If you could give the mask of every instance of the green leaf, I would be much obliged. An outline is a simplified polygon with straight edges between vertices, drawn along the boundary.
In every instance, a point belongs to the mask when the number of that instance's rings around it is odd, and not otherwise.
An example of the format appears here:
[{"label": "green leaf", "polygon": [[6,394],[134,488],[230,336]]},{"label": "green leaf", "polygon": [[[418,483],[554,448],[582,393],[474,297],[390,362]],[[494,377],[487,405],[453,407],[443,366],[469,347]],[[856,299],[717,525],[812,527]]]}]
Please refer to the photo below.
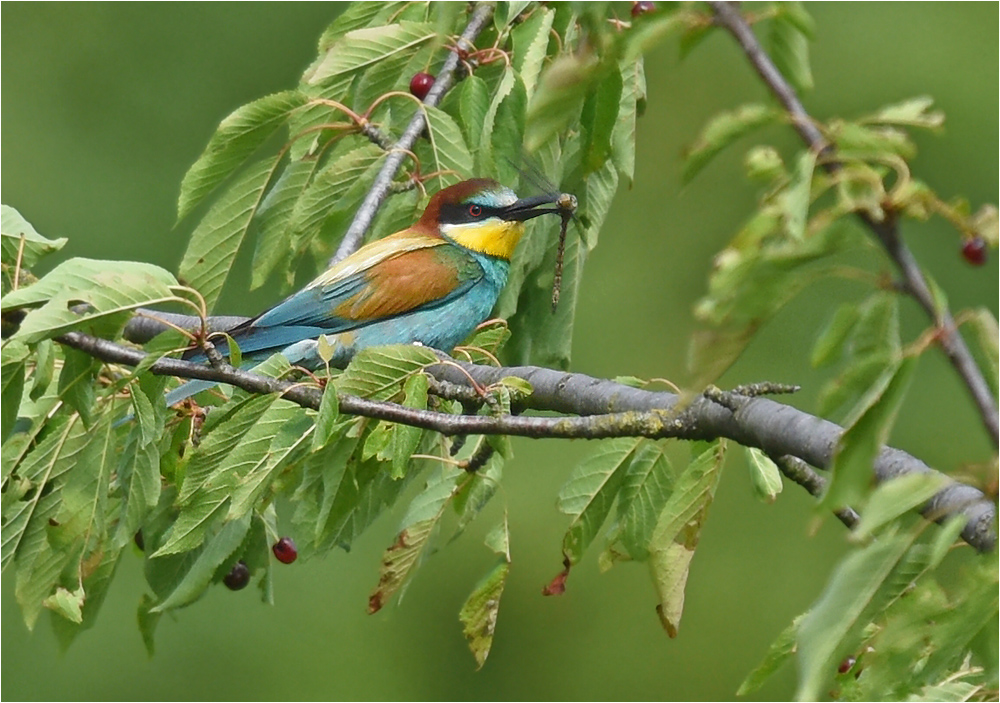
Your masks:
[{"label": "green leaf", "polygon": [[684,163],[682,178],[684,183],[688,183],[724,148],[757,128],[775,122],[780,116],[780,112],[774,108],[758,104],[746,104],[732,112],[724,112],[712,118],[695,141],[687,151]]},{"label": "green leaf", "polygon": [[639,60],[630,64],[622,63],[620,67],[622,82],[622,93],[617,117],[611,137],[611,157],[620,175],[630,186],[634,177],[635,161],[636,123],[640,108],[646,98],[646,85],[643,61]]},{"label": "green leaf", "polygon": [[385,153],[374,144],[366,144],[339,156],[320,171],[295,204],[290,220],[291,239],[285,245],[293,251],[300,252],[318,234],[325,221],[335,212],[343,211],[349,202],[348,194],[356,183],[360,182],[368,170],[382,159]]},{"label": "green leaf", "polygon": [[202,294],[210,313],[217,301],[250,224],[263,198],[266,187],[278,165],[278,158],[271,157],[257,162],[246,169],[219,198],[194,230],[180,265],[179,277]]},{"label": "green leaf", "polygon": [[329,384],[322,397],[315,423],[315,429],[312,436],[311,450],[315,451],[328,444],[339,426],[339,401],[335,387]]},{"label": "green leaf", "polygon": [[82,609],[84,602],[85,594],[82,587],[77,588],[75,591],[71,592],[62,587],[58,587],[55,593],[44,600],[43,605],[70,621],[78,624],[82,623],[83,619]]},{"label": "green leaf", "polygon": [[802,615],[793,621],[786,629],[782,631],[771,645],[760,664],[746,676],[736,693],[737,697],[747,696],[759,690],[792,656],[795,652],[795,648],[797,629],[802,617]]},{"label": "green leaf", "polygon": [[401,52],[407,52],[436,36],[434,24],[402,21],[400,23],[374,27],[369,26],[348,31],[331,44],[323,57],[302,78],[308,85],[332,84],[344,77],[374,66]]},{"label": "green leaf", "polygon": [[155,654],[155,630],[162,615],[162,612],[153,612],[152,609],[156,604],[156,600],[148,594],[144,593],[141,597],[139,607],[138,605],[137,619],[139,628],[148,656],[151,657]]},{"label": "green leaf", "polygon": [[510,565],[508,560],[501,559],[493,568],[477,585],[463,605],[459,613],[459,620],[463,626],[463,632],[468,642],[469,647],[477,663],[477,669],[481,669],[487,659],[492,645],[500,601],[509,573]]},{"label": "green leaf", "polygon": [[257,212],[256,221],[259,226],[253,260],[250,290],[261,287],[284,259],[286,267],[291,264],[290,247],[292,240],[292,214],[320,163],[320,159],[313,157],[306,157],[291,162],[280,175],[274,186],[268,193]]},{"label": "green leaf", "polygon": [[801,152],[797,160],[791,179],[776,200],[781,210],[786,233],[794,239],[800,241],[804,239],[811,198],[812,179],[816,161],[816,155],[812,150]]},{"label": "green leaf", "polygon": [[830,320],[821,332],[813,347],[810,361],[814,368],[819,368],[836,362],[841,358],[843,345],[853,329],[860,316],[857,304],[845,304],[839,306]]},{"label": "green leaf", "polygon": [[[176,299],[170,289],[178,285],[176,279],[168,272],[154,265],[135,262],[102,261],[74,258],[60,264],[34,284],[6,294],[0,303],[0,308],[4,311],[38,305],[42,306],[28,312],[14,338],[30,344],[108,319],[141,306],[154,305]],[[81,303],[86,304],[87,308],[77,312],[72,309]]]},{"label": "green leaf", "polygon": [[881,484],[872,494],[865,507],[861,520],[852,533],[852,538],[859,541],[867,539],[885,525],[911,510],[921,506],[948,484],[949,480],[945,475],[929,473],[925,474],[916,473],[897,477]]},{"label": "green leaf", "polygon": [[463,484],[454,499],[454,505],[458,518],[452,539],[457,538],[480,513],[499,490],[503,470],[504,458],[497,453],[490,457],[485,466],[476,471],[467,482]]},{"label": "green leaf", "polygon": [[469,149],[465,142],[461,129],[451,116],[437,108],[423,105],[426,116],[430,150],[430,162],[423,161],[423,167],[427,172],[438,171],[450,171],[455,172],[436,177],[442,187],[454,184],[468,177],[471,173],[473,165]]},{"label": "green leaf", "polygon": [[483,132],[482,131],[490,101],[488,86],[483,79],[473,74],[464,79],[457,88],[460,122],[467,143],[471,152],[475,153],[478,149]]},{"label": "green leaf", "polygon": [[64,349],[64,365],[60,373],[58,385],[59,394],[69,406],[76,410],[86,425],[91,426],[93,419],[93,411],[96,400],[94,379],[100,368],[100,363],[88,354],[74,349]]},{"label": "green leaf", "polygon": [[618,498],[619,537],[631,557],[641,561],[648,557],[648,545],[658,518],[670,495],[673,481],[672,470],[663,445],[645,440],[640,442],[627,469]]},{"label": "green leaf", "polygon": [[998,352],[998,340],[1000,336],[997,321],[990,310],[986,308],[978,308],[972,312],[969,322],[977,348],[984,362],[979,364],[990,387],[993,395],[996,396],[1000,387],[1000,352]]},{"label": "green leaf", "polygon": [[685,589],[691,561],[694,555],[694,548],[682,543],[672,541],[650,550],[649,563],[659,601],[656,610],[664,629],[671,639],[677,636],[682,615],[685,597]]},{"label": "green leaf", "polygon": [[885,442],[907,390],[917,363],[917,358],[911,357],[888,369],[877,384],[866,395],[859,405],[860,413],[853,422],[845,423],[848,427],[839,442],[831,467],[831,481],[820,504],[822,508],[834,509],[850,505],[861,508],[868,494],[873,477],[873,463],[881,447]]},{"label": "green leaf", "polygon": [[229,560],[243,541],[249,530],[250,524],[250,514],[239,519],[226,522],[218,532],[209,540],[172,591],[151,609],[151,613],[160,613],[189,604],[202,595],[220,566]]},{"label": "green leaf", "polygon": [[385,25],[388,19],[396,16],[409,3],[403,2],[385,2],[383,3],[365,3],[349,4],[344,10],[324,31],[318,43],[318,50],[321,55],[326,54],[340,38],[349,32],[368,27]]},{"label": "green leaf", "polygon": [[430,348],[416,345],[392,345],[365,349],[355,355],[347,369],[335,380],[336,388],[339,393],[378,400],[388,400],[396,396],[407,377],[420,371],[427,366],[439,362],[438,357]]},{"label": "green leaf", "polygon": [[286,91],[266,96],[240,107],[224,119],[214,133],[204,151],[186,173],[182,181],[178,203],[178,220],[183,219],[209,194],[242,164],[278,129],[286,122],[293,111],[305,104],[306,97],[297,91]]},{"label": "green leaf", "polygon": [[772,20],[770,36],[770,55],[776,67],[785,77],[795,89],[801,92],[811,90],[813,86],[813,79],[810,68],[808,32],[802,31],[813,23],[799,2],[776,4],[777,13]]},{"label": "green leaf", "polygon": [[796,637],[799,669],[799,683],[796,695],[796,700],[817,700],[825,689],[825,685],[836,669],[838,656],[850,651],[851,634],[864,624],[861,616],[876,597],[880,589],[911,543],[910,536],[884,536],[863,549],[849,554],[838,566],[822,595],[799,624]]},{"label": "green leaf", "polygon": [[540,6],[531,13],[529,18],[511,30],[511,40],[513,44],[513,66],[524,84],[526,95],[529,99],[533,96],[548,50],[555,10]]},{"label": "green leaf", "polygon": [[565,131],[578,117],[582,108],[584,98],[594,82],[597,75],[598,64],[596,60],[582,54],[558,56],[543,72],[537,89],[532,95],[528,108],[525,132],[525,147],[530,152],[534,152],[545,143]]},{"label": "green leaf", "polygon": [[558,507],[560,511],[574,517],[563,540],[563,553],[572,564],[578,563],[583,553],[596,536],[608,515],[627,472],[628,463],[637,447],[637,440],[633,438],[620,438],[603,441],[597,451],[588,457],[575,468],[558,494]]},{"label": "green leaf", "polygon": [[12,267],[16,266],[20,251],[20,264],[22,269],[31,268],[44,256],[62,248],[68,240],[64,238],[52,240],[40,235],[29,222],[26,221],[16,209],[7,205],[0,205],[0,255],[4,264]]},{"label": "green leaf", "polygon": [[[394,479],[402,478],[406,473],[411,461],[410,457],[416,450],[423,433],[423,429],[402,424],[396,424],[393,434],[392,467],[391,474]],[[415,373],[407,378],[404,384],[404,399],[402,404],[404,407],[423,410],[427,409],[428,385],[428,377],[422,373]]]},{"label": "green leaf", "polygon": [[692,521],[698,522],[713,500],[721,475],[722,462],[724,455],[724,445],[718,441],[714,443],[696,443],[692,449],[696,454],[688,466],[675,481],[674,488],[659,517],[650,542],[650,552],[660,548],[675,540]]},{"label": "green leaf", "polygon": [[383,556],[379,582],[369,597],[368,613],[377,612],[404,584],[420,564],[430,539],[442,516],[449,501],[455,494],[458,482],[463,479],[465,472],[450,466],[435,472],[422,493],[414,498],[407,511],[393,545],[387,549]]},{"label": "green leaf", "polygon": [[581,145],[583,173],[590,173],[601,168],[611,155],[612,145],[612,133],[617,123],[623,91],[623,80],[620,70],[608,71],[604,77],[586,97],[581,114],[581,127],[583,131]]},{"label": "green leaf", "polygon": [[747,463],[751,479],[751,485],[756,496],[761,500],[771,504],[782,490],[782,481],[780,472],[776,464],[762,451],[753,447],[746,447]]},{"label": "green leaf", "polygon": [[26,362],[30,355],[28,347],[20,342],[10,342],[4,346],[0,368],[0,399],[0,439],[6,440],[18,417],[25,384]]},{"label": "green leaf", "polygon": [[943,112],[929,110],[933,104],[933,98],[929,96],[919,96],[881,108],[878,112],[863,119],[864,122],[926,128],[931,129],[939,129],[944,125],[945,116]]},{"label": "green leaf", "polygon": [[658,596],[657,613],[666,632],[672,638],[677,636],[683,610],[685,588],[691,560],[700,538],[700,533],[720,478],[725,444],[721,441],[713,443],[696,443],[691,450],[697,453],[687,468],[677,479],[674,489],[661,512],[649,543],[649,564]]}]

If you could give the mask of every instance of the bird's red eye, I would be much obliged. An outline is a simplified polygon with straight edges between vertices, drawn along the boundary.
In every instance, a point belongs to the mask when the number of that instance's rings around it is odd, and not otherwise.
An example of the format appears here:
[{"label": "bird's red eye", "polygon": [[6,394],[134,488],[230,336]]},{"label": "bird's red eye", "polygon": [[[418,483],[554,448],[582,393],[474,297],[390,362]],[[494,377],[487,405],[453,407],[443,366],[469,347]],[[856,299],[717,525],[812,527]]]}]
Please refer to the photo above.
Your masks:
[{"label": "bird's red eye", "polygon": [[473,204],[469,208],[469,214],[474,217],[478,217],[482,214],[482,210],[481,206]]}]

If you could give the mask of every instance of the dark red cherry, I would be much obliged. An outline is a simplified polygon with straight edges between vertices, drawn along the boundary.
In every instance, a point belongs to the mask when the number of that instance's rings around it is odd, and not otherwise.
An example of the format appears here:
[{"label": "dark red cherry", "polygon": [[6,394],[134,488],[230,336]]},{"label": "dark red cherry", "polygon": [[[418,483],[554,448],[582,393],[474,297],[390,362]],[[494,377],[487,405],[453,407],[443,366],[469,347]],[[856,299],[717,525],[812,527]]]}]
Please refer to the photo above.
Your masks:
[{"label": "dark red cherry", "polygon": [[293,540],[288,537],[281,537],[272,547],[272,551],[276,559],[282,563],[287,564],[293,563],[297,558],[298,554],[296,546]]},{"label": "dark red cherry", "polygon": [[413,76],[410,82],[409,89],[412,94],[421,100],[425,99],[431,88],[434,84],[435,80],[433,76],[425,72],[419,72]]},{"label": "dark red cherry", "polygon": [[632,2],[631,15],[633,18],[655,11],[656,7],[655,2],[644,0],[645,1]]},{"label": "dark red cherry", "polygon": [[236,564],[228,574],[224,577],[223,582],[228,589],[235,591],[245,588],[249,583],[250,579],[250,572],[248,567],[244,561],[240,560]]},{"label": "dark red cherry", "polygon": [[962,256],[970,265],[979,266],[985,264],[987,256],[987,246],[985,240],[979,236],[975,236],[965,241],[962,248]]},{"label": "dark red cherry", "polygon": [[838,674],[845,674],[851,670],[856,663],[856,658],[853,656],[848,656],[838,665]]}]

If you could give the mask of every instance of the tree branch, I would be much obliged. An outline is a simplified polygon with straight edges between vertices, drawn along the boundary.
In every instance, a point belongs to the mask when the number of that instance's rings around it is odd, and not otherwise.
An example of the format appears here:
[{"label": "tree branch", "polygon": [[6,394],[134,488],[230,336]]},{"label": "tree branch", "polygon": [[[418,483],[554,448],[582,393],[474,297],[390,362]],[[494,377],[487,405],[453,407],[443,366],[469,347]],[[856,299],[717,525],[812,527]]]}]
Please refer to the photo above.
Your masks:
[{"label": "tree branch", "polygon": [[[578,417],[498,416],[466,416],[421,410],[344,395],[339,402],[341,412],[411,425],[448,435],[501,434],[539,438],[600,438],[622,436],[713,440],[724,436],[746,446],[759,448],[771,456],[793,456],[821,469],[830,466],[843,430],[840,426],[791,407],[764,398],[748,397],[733,410],[703,396],[679,409],[678,398],[674,393],[646,391],[583,375],[535,367],[490,367],[458,362],[431,366],[426,370],[439,381],[469,387],[471,378],[482,387],[515,375],[531,384],[533,391],[517,407],[574,415]],[[283,397],[304,407],[319,409],[321,390],[232,368],[219,368],[163,357],[150,366],[152,373],[226,383],[254,393],[281,393]],[[995,506],[980,490],[948,479],[950,483],[921,509],[922,514],[939,521],[959,512],[969,518],[961,536],[981,552],[995,546]],[[74,331],[57,340],[109,363],[136,366],[145,359],[146,353]],[[905,474],[933,472],[925,463],[900,450],[883,446],[872,469],[879,482]]]},{"label": "tree branch", "polygon": [[[389,194],[396,173],[406,156],[406,152],[411,150],[426,126],[423,110],[418,110],[400,138],[392,148],[365,199],[359,207],[334,256],[330,262],[330,266],[341,260],[358,249],[377,212]],[[436,106],[453,84],[460,59],[458,52],[451,52],[445,61],[429,92],[423,101],[425,105]],[[492,15],[495,7],[490,3],[478,3],[473,10],[472,15],[458,42],[459,47],[471,46]]]},{"label": "tree branch", "polygon": [[[924,310],[936,327],[941,347],[968,389],[994,444],[1000,441],[1000,422],[996,400],[959,331],[950,312],[944,304],[938,305],[916,259],[899,235],[898,222],[893,213],[887,211],[885,219],[878,221],[865,212],[857,212],[858,216],[873,233],[895,263],[904,279],[906,290]],[[760,44],[749,25],[742,16],[736,3],[714,0],[709,3],[713,10],[717,23],[729,31],[739,44],[752,66],[787,112],[794,128],[809,148],[818,154],[835,155],[835,150],[823,136],[800,102],[795,91],[778,70]],[[824,166],[828,172],[836,172],[841,166],[835,159],[823,159]]]}]

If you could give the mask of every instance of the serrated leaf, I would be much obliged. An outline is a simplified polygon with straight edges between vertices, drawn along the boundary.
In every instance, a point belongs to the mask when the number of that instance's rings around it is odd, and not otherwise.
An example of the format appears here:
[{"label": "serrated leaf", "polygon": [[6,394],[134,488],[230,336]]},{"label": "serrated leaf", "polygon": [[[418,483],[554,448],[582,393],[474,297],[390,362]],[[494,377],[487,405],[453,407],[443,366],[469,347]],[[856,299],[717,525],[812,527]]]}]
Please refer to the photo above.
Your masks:
[{"label": "serrated leaf", "polygon": [[255,246],[250,285],[251,290],[262,286],[279,265],[284,257],[290,265],[289,251],[292,240],[292,214],[321,161],[317,158],[305,157],[291,162],[282,172],[274,186],[268,193],[257,212],[256,221],[259,227]]},{"label": "serrated leaf", "polygon": [[[411,456],[416,450],[423,433],[423,429],[402,424],[397,424],[394,429],[393,436],[392,461],[391,476],[395,479],[402,478],[407,472]],[[428,377],[422,373],[416,373],[409,376],[405,381],[403,386],[404,398],[402,403],[404,407],[423,410],[427,409],[428,385]]]},{"label": "serrated leaf", "polygon": [[218,568],[228,560],[242,543],[249,530],[250,524],[250,514],[239,519],[226,522],[216,534],[212,536],[170,593],[151,609],[151,613],[160,613],[189,604],[201,596],[211,581]]},{"label": "serrated leaf", "polygon": [[436,34],[434,24],[403,21],[399,23],[375,27],[369,26],[346,32],[330,45],[326,53],[302,79],[309,85],[330,84],[343,77],[376,65],[394,55],[411,49],[434,38]]},{"label": "serrated leaf", "polygon": [[513,29],[510,34],[513,45],[513,66],[523,82],[528,99],[533,96],[547,53],[555,11],[545,7],[537,7],[530,17]]},{"label": "serrated leaf", "polygon": [[597,170],[610,158],[612,146],[612,134],[618,119],[623,90],[623,82],[621,72],[617,69],[605,72],[602,79],[586,97],[581,114],[581,127],[583,131],[581,139],[581,154],[583,173],[587,174]]},{"label": "serrated leaf", "polygon": [[638,445],[635,438],[619,438],[603,441],[596,452],[583,460],[574,470],[559,492],[557,505],[560,511],[574,518],[563,540],[563,552],[572,565],[578,563],[586,549],[596,536],[608,515],[627,471],[628,463]]},{"label": "serrated leaf", "polygon": [[429,541],[443,514],[448,503],[457,490],[457,482],[462,479],[464,472],[448,466],[438,470],[428,482],[423,492],[417,495],[411,503],[392,546],[387,549],[383,556],[379,582],[369,597],[368,613],[377,612],[404,584],[419,565]]},{"label": "serrated leaf", "polygon": [[153,612],[152,609],[156,604],[156,600],[148,594],[142,594],[137,613],[137,619],[139,628],[148,656],[151,657],[155,654],[155,630],[162,615],[160,612]]},{"label": "serrated leaf", "polygon": [[873,479],[873,462],[879,450],[886,440],[907,390],[917,363],[917,358],[911,357],[887,369],[879,381],[859,403],[856,420],[844,423],[849,427],[840,439],[831,468],[831,480],[820,505],[826,508],[838,508],[849,505],[859,507],[863,505]]},{"label": "serrated leaf", "polygon": [[646,98],[646,85],[643,60],[638,60],[630,64],[621,63],[620,67],[622,82],[622,92],[618,114],[611,137],[611,157],[620,174],[630,186],[634,177],[635,163],[636,123],[640,106]]},{"label": "serrated leaf", "polygon": [[[770,42],[770,55],[776,67],[785,77],[795,89],[801,92],[811,90],[813,86],[809,57],[809,47],[808,34],[802,30],[808,25],[802,17],[809,17],[798,2],[776,4],[777,12],[771,23]],[[786,9],[786,5],[793,9]]]},{"label": "serrated leaf", "polygon": [[718,441],[714,443],[697,443],[692,451],[697,453],[688,466],[675,481],[673,490],[659,517],[650,542],[650,552],[663,547],[676,540],[689,523],[700,520],[699,515],[704,513],[713,500],[721,475],[722,462],[724,455],[724,445]]},{"label": "serrated leaf", "polygon": [[799,681],[796,700],[817,700],[825,689],[825,684],[836,670],[838,656],[850,647],[850,633],[862,624],[860,616],[874,600],[882,586],[911,543],[910,536],[884,536],[863,549],[849,554],[838,566],[819,599],[802,620],[797,630],[796,641],[799,670]]},{"label": "serrated leaf", "polygon": [[424,162],[422,167],[427,171],[450,171],[454,173],[440,175],[437,179],[442,188],[460,181],[469,176],[473,168],[472,159],[464,138],[461,129],[451,116],[439,109],[425,104],[423,108],[426,117],[430,151],[430,163]]},{"label": "serrated leaf", "polygon": [[12,341],[4,346],[0,371],[0,400],[0,418],[0,439],[6,441],[9,433],[17,420],[25,385],[26,363],[29,357],[29,350],[27,346],[21,343]]},{"label": "serrated leaf", "polygon": [[924,474],[917,473],[896,477],[879,485],[872,494],[866,505],[860,521],[852,533],[852,538],[859,541],[866,539],[888,523],[908,512],[921,506],[949,483],[949,479],[943,475],[930,473]]},{"label": "serrated leaf", "polygon": [[669,498],[673,482],[671,466],[662,446],[652,441],[641,441],[627,469],[618,498],[619,537],[632,559],[641,561],[648,557],[648,545],[658,518]]},{"label": "serrated leaf", "polygon": [[[30,344],[57,336],[65,332],[99,322],[139,307],[167,302],[174,299],[171,289],[179,284],[169,272],[154,265],[135,262],[100,261],[80,258],[73,258],[59,265],[32,285],[4,295],[0,307],[4,311],[38,305],[42,306],[29,311],[13,338]],[[82,303],[89,307],[76,312],[72,309]]]},{"label": "serrated leaf", "polygon": [[314,431],[312,435],[312,450],[315,451],[328,444],[334,435],[335,430],[338,426],[339,415],[339,402],[335,388],[331,384],[325,391],[320,402],[320,407],[316,418]]},{"label": "serrated leaf", "polygon": [[348,193],[385,154],[374,144],[367,144],[338,156],[319,172],[295,204],[290,219],[289,227],[291,237],[287,245],[293,252],[300,252],[317,235],[324,223],[333,213],[344,210],[348,200]]},{"label": "serrated leaf", "polygon": [[379,400],[389,400],[398,393],[407,377],[440,360],[430,348],[417,345],[390,345],[386,346],[367,348],[355,355],[347,369],[335,381],[336,389],[340,393]]},{"label": "serrated leaf", "polygon": [[297,91],[286,91],[266,96],[240,107],[222,121],[203,152],[187,172],[182,180],[177,209],[177,219],[181,220],[199,204],[223,181],[228,177],[279,128],[284,124],[295,109],[305,104],[306,97]]},{"label": "serrated leaf", "polygon": [[[487,462],[485,466],[476,471],[468,481],[463,484],[455,496],[453,504],[458,517],[454,533],[451,539],[457,538],[480,513],[494,496],[499,489],[504,463],[503,457],[495,453]],[[499,553],[506,553],[506,547],[500,550],[498,545],[492,545],[488,538],[486,544]]]},{"label": "serrated leaf", "polygon": [[649,562],[659,601],[656,610],[664,629],[670,638],[675,638],[678,633],[685,597],[685,589],[691,561],[694,555],[694,549],[682,543],[672,541],[664,545],[650,551]]},{"label": "serrated leaf", "polygon": [[68,240],[64,238],[52,240],[40,235],[28,221],[14,208],[7,205],[0,205],[0,253],[3,263],[12,267],[16,265],[20,251],[20,264],[23,269],[31,268],[44,256],[62,248]]},{"label": "serrated leaf", "polygon": [[781,114],[774,108],[758,104],[747,104],[731,112],[725,112],[713,117],[687,151],[684,163],[682,178],[684,183],[688,183],[724,148],[743,136],[758,128],[776,121]]},{"label": "serrated leaf", "polygon": [[318,43],[318,50],[321,56],[329,51],[338,39],[349,32],[368,27],[384,25],[389,17],[395,16],[409,3],[403,2],[385,2],[381,3],[364,3],[350,4],[324,31]]},{"label": "serrated leaf", "polygon": [[487,110],[490,102],[488,86],[483,79],[473,74],[464,79],[456,90],[458,97],[458,110],[461,118],[460,122],[467,143],[471,152],[475,153],[478,149],[483,132],[482,127],[485,122]]},{"label": "serrated leaf", "polygon": [[746,447],[747,463],[750,472],[751,484],[755,495],[761,500],[771,504],[782,490],[782,481],[780,472],[776,464],[762,451],[753,447]]},{"label": "serrated leaf", "polygon": [[510,564],[503,558],[478,584],[463,605],[459,613],[459,620],[463,626],[463,633],[468,641],[468,645],[477,663],[477,669],[481,669],[487,659],[492,645],[500,601],[509,572]]},{"label": "serrated leaf", "polygon": [[829,133],[838,150],[848,155],[855,154],[862,158],[875,154],[896,154],[908,160],[916,154],[916,147],[908,134],[903,130],[888,126],[870,126],[848,121],[832,120],[828,128]]},{"label": "serrated leaf", "polygon": [[179,277],[203,296],[210,313],[217,301],[250,224],[263,198],[266,187],[278,165],[278,158],[268,158],[251,165],[240,175],[218,199],[193,232],[179,268]]}]

